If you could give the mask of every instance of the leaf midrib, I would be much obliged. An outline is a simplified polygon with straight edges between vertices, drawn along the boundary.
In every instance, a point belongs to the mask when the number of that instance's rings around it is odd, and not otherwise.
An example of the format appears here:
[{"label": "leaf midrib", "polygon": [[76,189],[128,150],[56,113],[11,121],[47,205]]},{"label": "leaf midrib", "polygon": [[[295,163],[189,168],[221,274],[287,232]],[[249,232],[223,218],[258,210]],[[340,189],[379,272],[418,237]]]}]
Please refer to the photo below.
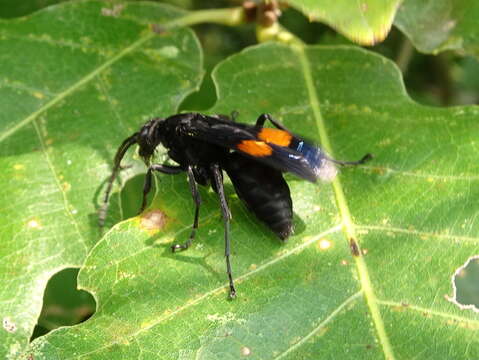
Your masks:
[{"label": "leaf midrib", "polygon": [[[354,256],[355,262],[359,276],[359,281],[367,303],[384,355],[386,359],[391,360],[395,359],[392,347],[389,340],[379,308],[376,297],[363,256]],[[310,62],[306,54],[304,45],[298,45],[293,47],[294,51],[299,58],[303,75],[313,114],[319,134],[319,138],[322,146],[326,152],[334,156],[320,108],[320,104],[314,83]],[[332,183],[335,194],[338,210],[342,219],[343,229],[346,234],[346,240],[354,239],[357,244],[357,236],[355,228],[343,190],[339,177],[336,177]],[[362,252],[358,243],[359,254]]]}]

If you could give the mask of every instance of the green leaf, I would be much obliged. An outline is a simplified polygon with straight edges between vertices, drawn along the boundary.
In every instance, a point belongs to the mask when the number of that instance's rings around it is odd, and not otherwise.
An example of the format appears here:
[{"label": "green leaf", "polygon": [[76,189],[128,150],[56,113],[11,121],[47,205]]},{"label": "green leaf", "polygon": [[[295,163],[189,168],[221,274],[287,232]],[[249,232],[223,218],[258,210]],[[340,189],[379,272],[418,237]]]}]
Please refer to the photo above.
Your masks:
[{"label": "green leaf", "polygon": [[[217,198],[211,190],[203,189],[200,226],[194,246],[181,254],[171,254],[169,247],[188,238],[193,217],[193,207],[185,176],[160,176],[155,199],[147,214],[116,225],[93,249],[79,275],[79,285],[95,295],[98,306],[95,316],[77,327],[60,329],[34,341],[26,356],[34,355],[35,359],[66,358],[128,358],[235,359],[243,356],[255,359],[444,359],[471,359],[479,357],[478,314],[461,310],[445,297],[452,294],[451,276],[478,249],[477,190],[479,164],[477,152],[478,106],[439,109],[421,106],[409,100],[396,65],[379,56],[353,47],[288,47],[276,44],[265,44],[247,49],[221,63],[213,73],[219,99],[212,112],[225,113],[238,109],[241,121],[252,123],[259,114],[267,111],[295,132],[321,142],[338,159],[358,159],[367,151],[376,155],[371,165],[343,170],[332,185],[308,183],[287,175],[294,203],[296,233],[283,245],[244,208],[228,183],[226,187],[233,216],[232,226],[233,268],[239,298],[228,302],[223,247],[223,230]],[[353,256],[349,244],[359,241],[358,256]]]},{"label": "green leaf", "polygon": [[[137,130],[138,126],[153,116],[175,112],[182,99],[198,87],[202,76],[202,56],[197,39],[189,29],[181,29],[159,35],[150,30],[148,23],[168,21],[184,14],[171,8],[147,3],[130,3],[119,6],[96,1],[64,3],[19,20],[0,21],[0,134],[0,188],[0,225],[1,229],[0,254],[0,297],[1,319],[6,325],[0,332],[0,358],[11,358],[26,346],[42,306],[43,291],[49,278],[63,268],[82,265],[87,254],[99,238],[97,222],[97,208],[116,148],[125,137]],[[113,218],[120,217],[117,211]]]},{"label": "green leaf", "polygon": [[24,0],[20,1],[14,0],[3,0],[0,4],[0,18],[11,18],[15,17],[24,16],[47,6],[52,5],[58,3],[62,1],[68,1],[66,0]]},{"label": "green leaf", "polygon": [[290,0],[288,3],[306,14],[311,20],[324,22],[336,29],[339,32],[351,40],[360,44],[367,45],[372,45],[382,41],[388,34],[398,7],[402,0],[365,0],[353,2],[342,0],[338,1],[330,0]]},{"label": "green leaf", "polygon": [[399,11],[395,20],[395,25],[403,32],[407,35],[417,49],[422,52],[435,54],[447,50],[460,50],[474,55],[479,57],[479,29],[477,25],[477,20],[479,16],[479,5],[478,1],[458,0],[405,0]]}]

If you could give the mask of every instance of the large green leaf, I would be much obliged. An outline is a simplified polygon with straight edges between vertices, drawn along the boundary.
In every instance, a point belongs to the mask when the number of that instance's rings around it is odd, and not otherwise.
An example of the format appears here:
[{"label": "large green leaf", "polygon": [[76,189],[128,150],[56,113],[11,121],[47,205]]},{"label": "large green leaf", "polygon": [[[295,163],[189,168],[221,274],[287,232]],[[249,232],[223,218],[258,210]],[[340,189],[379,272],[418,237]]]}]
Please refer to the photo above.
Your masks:
[{"label": "large green leaf", "polygon": [[99,238],[96,209],[117,146],[125,136],[136,131],[139,125],[155,114],[168,114],[175,111],[183,98],[198,87],[202,74],[200,49],[196,38],[188,28],[159,35],[149,30],[148,23],[169,21],[183,13],[156,4],[136,3],[121,6],[98,2],[74,2],[51,8],[26,18],[0,22],[0,167],[2,174],[0,178],[0,225],[1,229],[0,254],[0,310],[4,327],[0,333],[0,358],[9,358],[20,352],[27,343],[41,309],[43,292],[49,277],[63,268],[81,265],[89,251]]},{"label": "large green leaf", "polygon": [[0,18],[10,18],[22,16],[26,15],[32,12],[53,4],[58,3],[63,0],[24,0],[20,1],[14,0],[4,0],[0,2]]},{"label": "large green leaf", "polygon": [[399,11],[394,23],[409,37],[413,43],[420,51],[428,53],[437,53],[446,50],[459,50],[479,56],[479,27],[477,27],[479,14],[479,2],[466,0],[405,0]]},{"label": "large green leaf", "polygon": [[365,45],[372,45],[383,40],[388,34],[398,7],[402,0],[366,0],[351,2],[353,1],[341,0],[337,1],[333,0],[291,0],[287,2],[302,11],[313,20],[322,21],[328,24],[353,41]]},{"label": "large green leaf", "polygon": [[242,356],[257,359],[445,359],[471,359],[479,357],[478,314],[461,310],[445,297],[452,294],[451,276],[470,256],[478,252],[477,189],[479,164],[477,152],[478,107],[439,109],[420,106],[407,98],[398,69],[385,58],[351,47],[317,47],[295,48],[271,43],[250,48],[224,61],[214,73],[219,99],[212,112],[225,113],[238,109],[241,121],[253,123],[258,113],[269,112],[296,132],[319,141],[339,159],[355,159],[370,151],[376,156],[373,163],[360,169],[345,169],[333,184],[314,185],[287,175],[294,202],[296,233],[283,245],[248,213],[227,184],[232,213],[233,269],[239,294],[235,301],[228,301],[223,253],[223,230],[217,198],[211,190],[201,190],[204,201],[196,244],[185,253],[170,254],[169,245],[187,239],[194,213],[185,176],[161,176],[154,202],[146,215],[125,221],[112,229],[93,249],[79,275],[79,285],[95,294],[99,309],[91,319],[77,327],[60,329],[34,341],[26,355],[34,355],[35,359],[68,358],[236,359]]}]

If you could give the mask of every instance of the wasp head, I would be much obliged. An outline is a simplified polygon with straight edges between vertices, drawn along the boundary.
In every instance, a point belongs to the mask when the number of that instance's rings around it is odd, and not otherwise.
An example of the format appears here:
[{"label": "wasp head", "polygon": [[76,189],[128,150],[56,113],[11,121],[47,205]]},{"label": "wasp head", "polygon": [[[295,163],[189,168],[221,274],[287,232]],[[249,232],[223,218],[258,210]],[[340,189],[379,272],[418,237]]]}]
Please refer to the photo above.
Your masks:
[{"label": "wasp head", "polygon": [[149,121],[142,127],[137,135],[136,141],[139,146],[139,154],[147,164],[148,163],[156,148],[161,141],[160,137],[158,133],[159,126],[164,120],[160,118],[154,118]]}]

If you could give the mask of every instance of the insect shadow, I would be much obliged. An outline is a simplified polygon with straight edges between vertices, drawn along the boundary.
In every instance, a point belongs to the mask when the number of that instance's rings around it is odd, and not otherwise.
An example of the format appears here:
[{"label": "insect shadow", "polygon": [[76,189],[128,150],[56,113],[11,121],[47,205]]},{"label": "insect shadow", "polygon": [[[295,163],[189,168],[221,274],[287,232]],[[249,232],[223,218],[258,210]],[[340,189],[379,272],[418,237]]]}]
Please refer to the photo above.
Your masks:
[{"label": "insect shadow", "polygon": [[[224,270],[220,267],[213,267],[208,259],[212,255],[221,254],[223,247],[222,230],[223,225],[221,212],[218,208],[218,200],[216,194],[205,188],[199,188],[203,202],[203,215],[200,219],[200,226],[198,232],[199,241],[194,245],[191,252],[173,253],[171,249],[171,245],[180,241],[186,237],[191,230],[189,223],[192,213],[185,214],[184,204],[190,204],[191,196],[188,190],[185,177],[180,175],[165,178],[160,175],[156,185],[159,190],[158,197],[163,197],[161,207],[171,205],[175,213],[182,213],[183,221],[182,229],[178,229],[178,225],[167,226],[144,241],[145,245],[160,250],[159,256],[173,260],[201,267],[213,276],[221,284],[224,279]],[[257,220],[235,194],[232,184],[225,182],[225,190],[233,217],[231,230],[236,239],[233,254],[239,263],[248,264],[265,260],[272,257],[281,248],[283,243],[278,238],[267,226]],[[239,250],[240,246],[248,247],[253,249],[260,248],[262,256],[261,260],[251,258],[250,253]],[[301,234],[307,227],[298,215],[294,213],[295,227],[295,234]],[[240,235],[243,230],[261,235],[264,239],[254,239],[250,236]],[[141,202],[140,192],[136,192],[135,204]],[[160,241],[167,232],[167,242]],[[160,210],[154,204],[149,210]],[[167,222],[174,223],[177,219],[168,219]],[[172,204],[173,198],[177,201],[176,205]],[[137,177],[142,180],[142,176]],[[149,212],[148,208],[145,213]]]}]

